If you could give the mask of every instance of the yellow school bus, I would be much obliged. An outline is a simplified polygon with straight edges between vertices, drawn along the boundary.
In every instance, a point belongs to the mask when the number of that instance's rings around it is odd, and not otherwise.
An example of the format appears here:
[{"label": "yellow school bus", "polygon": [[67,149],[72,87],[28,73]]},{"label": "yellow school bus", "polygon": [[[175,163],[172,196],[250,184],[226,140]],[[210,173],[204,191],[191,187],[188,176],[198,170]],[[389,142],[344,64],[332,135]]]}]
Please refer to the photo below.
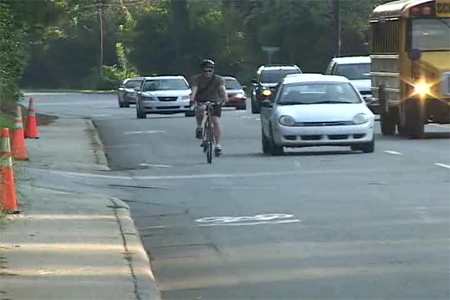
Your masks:
[{"label": "yellow school bus", "polygon": [[394,135],[397,129],[400,134],[414,138],[423,138],[425,124],[433,122],[443,124],[450,124],[450,0],[401,0],[385,3],[375,8],[370,16],[371,32],[371,87],[374,100],[379,102],[381,130],[384,135]]}]

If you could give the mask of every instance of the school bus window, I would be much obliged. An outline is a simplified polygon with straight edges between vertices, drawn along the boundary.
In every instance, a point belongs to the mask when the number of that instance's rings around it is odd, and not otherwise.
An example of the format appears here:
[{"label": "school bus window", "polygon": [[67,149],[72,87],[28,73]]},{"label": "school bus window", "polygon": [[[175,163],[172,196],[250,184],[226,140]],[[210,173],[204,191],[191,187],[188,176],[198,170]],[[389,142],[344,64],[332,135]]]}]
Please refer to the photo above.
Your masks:
[{"label": "school bus window", "polygon": [[429,51],[450,50],[450,18],[443,19],[415,19],[411,21],[410,44],[410,48],[418,49],[424,51]]}]

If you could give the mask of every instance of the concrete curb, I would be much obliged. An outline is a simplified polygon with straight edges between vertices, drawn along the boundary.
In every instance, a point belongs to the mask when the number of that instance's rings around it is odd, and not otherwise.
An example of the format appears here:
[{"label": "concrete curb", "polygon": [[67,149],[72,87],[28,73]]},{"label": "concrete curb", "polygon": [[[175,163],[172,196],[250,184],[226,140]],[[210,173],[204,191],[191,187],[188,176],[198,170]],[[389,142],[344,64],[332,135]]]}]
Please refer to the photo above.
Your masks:
[{"label": "concrete curb", "polygon": [[[132,275],[134,279],[135,293],[137,299],[153,299],[157,300],[161,299],[161,294],[155,280],[151,267],[150,260],[145,250],[140,237],[130,213],[130,209],[128,205],[119,199],[113,197],[109,197],[112,203],[121,232],[126,252],[125,256],[129,263]],[[93,133],[91,137],[93,140],[93,149],[99,163],[104,165],[109,171],[103,145],[98,135],[95,122],[92,120],[88,120],[87,123],[89,128]]]},{"label": "concrete curb", "polygon": [[127,204],[117,198],[109,197],[113,205],[124,241],[124,246],[126,250],[126,256],[129,263],[132,275],[134,279],[135,291],[137,299],[161,299],[161,294],[158,287],[152,272],[150,261],[141,241],[139,234],[131,217],[129,207]]},{"label": "concrete curb", "polygon": [[105,170],[111,170],[109,169],[107,161],[106,156],[102,142],[100,140],[96,127],[95,123],[91,120],[86,120],[86,124],[90,133],[91,142],[93,151],[95,156],[98,163],[98,165],[104,166]]}]

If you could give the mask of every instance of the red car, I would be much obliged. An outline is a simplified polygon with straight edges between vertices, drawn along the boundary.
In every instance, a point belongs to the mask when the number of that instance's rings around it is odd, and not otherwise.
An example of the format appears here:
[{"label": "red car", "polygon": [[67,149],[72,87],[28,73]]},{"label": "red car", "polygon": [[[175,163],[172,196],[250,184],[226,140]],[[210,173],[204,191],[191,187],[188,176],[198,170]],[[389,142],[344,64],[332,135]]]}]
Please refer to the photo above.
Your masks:
[{"label": "red car", "polygon": [[226,107],[234,107],[239,110],[245,110],[246,108],[246,97],[244,89],[235,77],[225,76],[223,78],[225,81],[225,86],[227,91],[228,97],[228,101],[223,105]]}]

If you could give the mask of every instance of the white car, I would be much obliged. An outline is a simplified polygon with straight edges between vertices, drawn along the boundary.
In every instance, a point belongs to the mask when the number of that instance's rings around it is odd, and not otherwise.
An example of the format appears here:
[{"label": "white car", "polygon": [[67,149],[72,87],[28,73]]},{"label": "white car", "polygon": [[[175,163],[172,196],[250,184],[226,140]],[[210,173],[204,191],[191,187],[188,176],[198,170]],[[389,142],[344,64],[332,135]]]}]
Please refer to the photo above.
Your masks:
[{"label": "white car", "polygon": [[371,68],[371,60],[370,56],[354,56],[350,57],[341,57],[333,58],[329,64],[325,75],[334,75],[343,76],[350,80],[357,89],[370,108],[374,112],[378,112],[378,103],[374,102],[374,98],[372,97],[371,84],[371,78],[370,74]]},{"label": "white car", "polygon": [[183,76],[160,76],[158,77],[145,77],[145,78],[140,88],[136,88],[137,94],[137,101],[136,108],[137,118],[146,118],[146,114],[166,114],[185,113],[186,116],[191,116],[193,113],[190,103],[190,98],[191,90],[187,81]]},{"label": "white car", "polygon": [[273,102],[269,100],[262,101],[261,119],[262,133],[262,149],[265,154],[279,155],[283,153],[284,147],[338,146],[350,146],[352,150],[368,153],[374,152],[375,143],[374,134],[374,115],[367,106],[355,87],[347,78],[339,76],[308,74],[284,77],[278,88]]}]

